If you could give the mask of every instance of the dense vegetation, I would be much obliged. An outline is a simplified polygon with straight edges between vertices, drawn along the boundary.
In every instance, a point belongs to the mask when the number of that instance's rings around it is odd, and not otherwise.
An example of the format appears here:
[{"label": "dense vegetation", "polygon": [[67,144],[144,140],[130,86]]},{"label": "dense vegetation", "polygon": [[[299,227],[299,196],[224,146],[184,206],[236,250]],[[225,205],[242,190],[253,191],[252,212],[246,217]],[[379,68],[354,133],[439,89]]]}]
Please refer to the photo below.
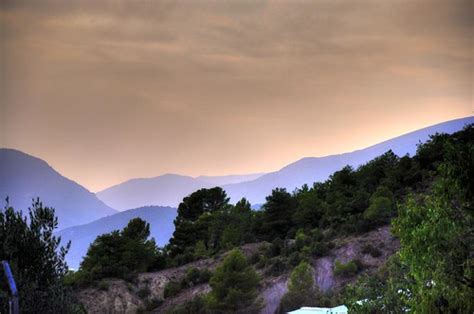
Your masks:
[{"label": "dense vegetation", "polygon": [[[184,198],[178,209],[173,237],[165,248],[158,249],[149,235],[149,224],[139,219],[133,219],[125,229],[100,236],[92,244],[78,272],[69,274],[65,280],[72,285],[97,284],[105,277],[118,277],[131,281],[136,273],[181,265],[232,250],[212,275],[198,270],[190,270],[183,282],[169,282],[165,295],[171,297],[190,285],[209,282],[212,291],[206,296],[199,297],[175,309],[175,313],[234,312],[245,307],[247,312],[257,311],[261,304],[256,293],[259,283],[255,268],[265,276],[276,276],[292,271],[289,283],[289,290],[282,300],[279,311],[288,311],[304,305],[332,305],[336,302],[345,302],[353,311],[364,313],[403,312],[407,309],[422,313],[451,312],[473,312],[473,226],[474,152],[473,147],[474,129],[472,125],[452,135],[436,135],[428,142],[419,146],[415,156],[398,157],[390,151],[355,169],[348,166],[336,172],[327,180],[289,192],[284,189],[274,189],[260,211],[253,211],[249,202],[243,198],[233,206],[222,188],[201,189]],[[340,236],[362,233],[392,222],[393,231],[400,240],[401,248],[375,275],[362,275],[354,285],[349,285],[341,295],[323,296],[314,286],[311,264],[312,259],[326,255],[333,246],[333,240]],[[334,276],[353,279],[363,271],[363,265],[357,260],[334,264]],[[249,242],[267,242],[247,260],[236,248]],[[48,276],[61,279],[65,275],[64,250],[57,257],[58,265]],[[376,247],[364,245],[363,252],[377,258],[381,253]],[[7,252],[21,254],[21,250],[9,246]],[[19,277],[35,281],[35,275],[24,274]],[[14,227],[3,234],[19,234]],[[53,228],[49,223],[47,228],[40,227],[40,233]],[[5,248],[9,240],[3,235],[2,242]],[[42,241],[57,241],[36,235]],[[50,257],[53,247],[44,254]],[[6,256],[14,262],[15,256]],[[15,266],[17,272],[24,266]]]},{"label": "dense vegetation", "polygon": [[[408,308],[417,313],[472,313],[474,309],[474,260],[472,255],[474,251],[474,215],[472,199],[474,188],[474,142],[474,129],[470,127],[452,136],[436,136],[428,143],[420,147],[418,157],[432,162],[432,170],[437,170],[437,177],[429,191],[422,193],[413,193],[400,205],[398,217],[393,220],[393,231],[400,238],[401,246],[399,253],[392,257],[387,266],[374,276],[362,278],[352,286],[347,288],[346,299],[354,311],[362,313],[377,312],[401,312]],[[362,304],[356,300],[365,300]]]},{"label": "dense vegetation", "polygon": [[160,268],[164,265],[164,261],[153,239],[149,240],[150,231],[150,227],[148,223],[139,218],[133,218],[121,232],[117,230],[97,237],[95,241],[91,244],[85,257],[81,264],[79,271],[69,273],[66,279],[66,283],[73,285],[85,286],[98,281],[104,278],[111,277],[127,279],[132,280],[137,273]]},{"label": "dense vegetation", "polygon": [[[64,259],[69,248],[69,244],[64,247],[59,247],[60,239],[53,236],[53,231],[57,228],[58,222],[53,209],[43,206],[39,200],[34,201],[26,216],[20,211],[16,211],[8,205],[8,200],[4,211],[0,211],[0,260],[5,260],[9,262],[19,291],[21,313],[83,313],[82,307],[74,299],[69,289],[64,285],[63,280],[67,271],[67,266]],[[8,299],[9,289],[6,283],[2,268],[0,272],[0,313],[8,313]]]}]

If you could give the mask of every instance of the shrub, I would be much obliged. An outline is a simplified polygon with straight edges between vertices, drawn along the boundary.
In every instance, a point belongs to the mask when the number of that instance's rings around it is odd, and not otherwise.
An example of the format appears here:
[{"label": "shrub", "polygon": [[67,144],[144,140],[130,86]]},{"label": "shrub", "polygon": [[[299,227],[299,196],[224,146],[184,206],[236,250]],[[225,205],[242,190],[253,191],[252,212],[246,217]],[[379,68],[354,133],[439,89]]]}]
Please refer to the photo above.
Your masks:
[{"label": "shrub", "polygon": [[362,253],[365,254],[370,254],[373,258],[380,257],[382,254],[382,252],[377,248],[369,244],[365,244],[362,248]]},{"label": "shrub", "polygon": [[170,281],[165,285],[164,292],[164,298],[174,297],[175,296],[181,291],[182,287],[183,286],[179,283],[175,281]]},{"label": "shrub", "polygon": [[83,271],[79,270],[81,271],[68,271],[65,276],[63,280],[63,281],[66,286],[70,286],[74,288],[80,288],[88,286],[92,284],[92,278],[89,272]]},{"label": "shrub", "polygon": [[312,244],[311,251],[312,255],[319,257],[325,256],[329,251],[328,245],[324,242],[315,242]]},{"label": "shrub", "polygon": [[266,256],[269,258],[277,256],[281,254],[281,251],[284,245],[283,239],[277,238],[275,239],[274,239],[271,245],[267,248],[266,252]]},{"label": "shrub", "polygon": [[261,256],[260,260],[258,262],[255,267],[259,269],[264,268],[266,265],[268,261],[268,258],[265,256]]},{"label": "shrub", "polygon": [[107,291],[109,288],[109,283],[106,283],[108,282],[102,280],[102,281],[99,282],[97,286],[99,290],[103,291]]},{"label": "shrub", "polygon": [[313,306],[317,304],[318,290],[314,286],[313,271],[309,263],[304,261],[295,267],[291,274],[288,285],[288,291],[281,300],[278,311],[280,313],[285,313],[292,310],[300,308],[302,306]]},{"label": "shrub", "polygon": [[185,279],[188,284],[195,284],[199,283],[200,279],[200,270],[194,267],[192,267],[187,269]]},{"label": "shrub", "polygon": [[334,273],[336,276],[349,277],[353,276],[354,275],[360,270],[362,265],[361,264],[359,260],[352,260],[345,264],[340,262],[336,260],[334,268]]},{"label": "shrub", "polygon": [[258,252],[256,252],[252,254],[249,258],[249,263],[253,265],[257,264],[260,260],[261,258],[261,254]]},{"label": "shrub", "polygon": [[302,257],[300,253],[298,252],[292,252],[288,259],[290,265],[295,266],[296,266],[302,261]]},{"label": "shrub", "polygon": [[212,272],[210,270],[206,269],[202,269],[200,273],[199,279],[200,283],[205,283],[209,282],[209,281],[212,276]]},{"label": "shrub", "polygon": [[239,249],[234,249],[227,255],[223,261],[217,268],[210,281],[211,291],[206,299],[209,310],[221,313],[233,313],[239,311],[243,313],[258,313],[262,305],[261,299],[259,298],[257,288],[260,282],[260,278],[255,271],[249,264],[244,254]]},{"label": "shrub", "polygon": [[277,257],[270,260],[271,262],[269,269],[266,270],[265,274],[271,276],[278,276],[282,274],[287,270],[288,270],[288,263],[284,258],[280,257]]},{"label": "shrub", "polygon": [[183,304],[181,304],[166,312],[168,314],[187,314],[191,313],[196,314],[202,314],[206,313],[206,305],[204,300],[203,297],[199,296]]}]

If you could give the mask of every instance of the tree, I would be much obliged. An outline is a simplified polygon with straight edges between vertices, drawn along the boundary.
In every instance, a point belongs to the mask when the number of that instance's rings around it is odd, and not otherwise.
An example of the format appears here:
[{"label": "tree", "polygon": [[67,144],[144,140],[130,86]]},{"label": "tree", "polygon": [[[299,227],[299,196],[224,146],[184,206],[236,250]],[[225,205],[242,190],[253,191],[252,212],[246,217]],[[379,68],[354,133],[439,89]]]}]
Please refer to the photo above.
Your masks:
[{"label": "tree", "polygon": [[[168,246],[169,252],[172,257],[175,257],[179,254],[183,254],[188,248],[192,247],[200,240],[207,242],[207,233],[208,225],[212,220],[202,218],[203,214],[212,214],[228,206],[229,199],[224,191],[219,186],[211,189],[201,189],[184,198],[178,207],[178,215],[174,222],[175,226],[175,230]],[[201,220],[198,224],[198,220]]]},{"label": "tree", "polygon": [[401,313],[406,312],[407,306],[407,298],[411,295],[407,287],[407,273],[408,269],[400,263],[398,255],[394,255],[374,274],[365,274],[360,276],[357,281],[346,286],[343,293],[343,303],[347,305],[351,313]]},{"label": "tree", "polygon": [[[20,211],[16,211],[8,205],[8,199],[4,211],[0,211],[0,260],[7,260],[10,265],[18,287],[20,298],[20,306],[22,313],[62,313],[81,312],[81,308],[74,299],[68,288],[62,283],[68,269],[65,258],[70,246],[70,242],[64,247],[60,246],[60,238],[52,234],[57,227],[58,221],[53,208],[45,207],[38,199],[34,200],[32,207],[28,209],[28,218]],[[4,274],[0,272],[0,312],[8,312],[7,297],[9,291],[4,280]]]},{"label": "tree", "polygon": [[441,175],[428,195],[411,196],[406,203],[399,211],[399,216],[393,222],[394,231],[399,238],[401,247],[399,253],[401,261],[409,270],[408,275],[413,279],[407,285],[414,296],[408,302],[414,312],[424,312],[436,313],[447,312],[470,313],[474,312],[474,262],[472,256],[474,249],[474,235],[473,231],[474,221],[472,206],[472,177],[467,176],[465,171],[472,171],[474,167],[474,145],[472,141],[474,129],[471,125],[459,134],[455,134],[451,139],[444,142],[444,163],[439,165],[438,170]]},{"label": "tree", "polygon": [[279,313],[285,313],[289,311],[294,310],[303,306],[307,306],[318,305],[317,300],[319,296],[318,289],[314,285],[313,272],[311,266],[306,261],[302,261],[299,265],[295,267],[290,276],[288,284],[288,291],[282,298],[279,308]]},{"label": "tree", "polygon": [[292,225],[291,217],[295,211],[297,206],[296,199],[284,189],[278,188],[273,190],[271,195],[266,197],[266,202],[263,206],[264,211],[263,214],[262,233],[267,240],[272,240],[278,237],[285,238]]},{"label": "tree", "polygon": [[296,210],[293,215],[293,219],[294,223],[300,227],[306,227],[313,228],[319,226],[321,218],[324,213],[325,205],[321,199],[321,195],[314,190],[316,189],[310,189],[305,185],[297,192],[298,206]]},{"label": "tree", "polygon": [[257,289],[260,280],[256,272],[248,263],[246,258],[240,250],[234,249],[227,255],[221,265],[218,266],[210,281],[210,285],[212,289],[207,298],[207,305],[210,311],[214,311],[218,313],[226,312],[227,313],[257,313],[261,307],[262,303],[258,296]]},{"label": "tree", "polygon": [[159,256],[154,239],[148,240],[150,233],[148,223],[139,218],[133,218],[121,232],[117,230],[97,237],[95,241],[91,244],[85,257],[80,266],[80,271],[90,274],[91,278],[95,280],[107,277],[113,277],[124,278],[138,272],[146,271],[155,263]]},{"label": "tree", "polygon": [[386,222],[393,212],[395,208],[393,193],[385,186],[379,186],[370,198],[370,205],[365,211],[363,215],[364,219],[368,220],[372,222],[379,223]]}]

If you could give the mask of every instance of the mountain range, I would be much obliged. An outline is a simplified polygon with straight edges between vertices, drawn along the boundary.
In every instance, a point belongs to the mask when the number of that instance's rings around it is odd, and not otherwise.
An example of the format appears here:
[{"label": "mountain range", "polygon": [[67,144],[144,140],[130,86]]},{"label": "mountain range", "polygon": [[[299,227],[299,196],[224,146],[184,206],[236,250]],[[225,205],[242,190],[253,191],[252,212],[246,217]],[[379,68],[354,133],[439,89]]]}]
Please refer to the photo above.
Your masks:
[{"label": "mountain range", "polygon": [[348,165],[355,168],[368,161],[390,150],[399,156],[415,154],[418,143],[427,141],[429,136],[438,133],[446,133],[450,134],[461,129],[467,124],[474,123],[474,117],[471,116],[438,124],[405,134],[400,136],[366,148],[347,153],[320,157],[309,157],[301,159],[274,172],[263,174],[256,174],[254,179],[242,180],[246,177],[236,176],[234,177],[242,182],[230,182],[223,180],[203,180],[204,176],[195,178],[172,174],[146,179],[133,179],[109,188],[97,193],[98,198],[110,206],[118,210],[148,205],[158,205],[177,206],[183,197],[200,188],[205,188],[217,185],[222,187],[231,198],[233,203],[245,196],[252,204],[261,204],[274,188],[281,187],[291,191],[303,185],[325,180],[334,172]]},{"label": "mountain range", "polygon": [[150,205],[177,206],[184,196],[188,195],[201,188],[207,188],[256,179],[263,174],[234,175],[224,176],[200,176],[195,178],[176,174],[167,174],[152,178],[144,178],[132,179],[97,193],[98,198],[115,209],[122,210]]},{"label": "mountain range", "polygon": [[[100,234],[123,228],[131,218],[139,217],[149,222],[151,226],[151,234],[160,246],[166,245],[174,229],[173,221],[176,216],[176,207],[183,197],[200,188],[206,187],[221,186],[235,202],[244,196],[254,204],[261,204],[274,188],[283,187],[290,191],[303,185],[327,179],[329,175],[347,165],[356,167],[390,150],[400,156],[414,154],[419,143],[427,140],[430,135],[437,133],[453,133],[474,122],[474,116],[438,124],[394,138],[376,145],[349,153],[319,157],[303,158],[277,171],[265,174],[258,174],[223,176],[201,176],[196,178],[172,174],[146,179],[133,179],[95,194],[73,181],[64,177],[42,160],[19,151],[5,148],[0,149],[0,197],[9,197],[10,205],[24,211],[30,206],[33,198],[40,197],[44,204],[55,208],[60,224],[60,230],[56,233],[61,236],[64,244],[69,240],[73,243],[67,258],[70,267],[77,268],[89,245]],[[115,209],[126,210],[120,213]],[[170,207],[161,207],[164,205],[174,205]]]},{"label": "mountain range", "polygon": [[44,161],[40,159],[29,155],[17,150],[2,148],[0,150],[0,196],[3,200],[9,197],[9,205],[18,210],[23,210],[24,214],[32,203],[32,199],[39,197],[45,206],[54,207],[59,220],[59,227],[64,228],[70,226],[87,223],[95,220],[99,218],[117,213],[117,211],[108,206],[98,199],[95,194],[73,181],[63,176],[56,171]]}]

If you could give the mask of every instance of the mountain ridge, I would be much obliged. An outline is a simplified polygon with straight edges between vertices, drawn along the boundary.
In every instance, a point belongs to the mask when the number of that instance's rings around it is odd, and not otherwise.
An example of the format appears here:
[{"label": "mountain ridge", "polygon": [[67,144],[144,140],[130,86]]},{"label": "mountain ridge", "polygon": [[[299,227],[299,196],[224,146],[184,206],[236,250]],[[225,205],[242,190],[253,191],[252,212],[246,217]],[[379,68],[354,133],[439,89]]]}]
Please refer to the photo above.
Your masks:
[{"label": "mountain ridge", "polygon": [[[264,203],[265,197],[271,193],[272,189],[279,187],[285,188],[290,191],[300,187],[304,184],[311,184],[325,180],[334,172],[348,165],[355,168],[364,163],[390,150],[400,157],[407,154],[412,155],[416,152],[417,144],[428,140],[429,136],[438,133],[446,133],[450,134],[461,129],[465,124],[474,123],[474,116],[472,116],[443,122],[412,131],[367,147],[348,152],[316,157],[304,157],[283,167],[276,171],[265,173],[252,180],[228,184],[216,184],[225,190],[233,203],[244,197],[254,204]],[[147,205],[160,205],[177,206],[182,198],[200,188],[208,188],[215,185],[205,182],[194,180],[192,188],[185,188],[181,185],[176,189],[165,193],[173,193],[173,199],[167,197],[165,202],[160,202],[158,187],[150,192],[153,196],[141,194],[141,197],[134,202],[130,202],[126,195],[132,192],[127,190],[127,186],[121,184],[115,185],[112,193],[109,188],[97,193],[98,198],[115,208],[129,208]],[[182,176],[192,180],[197,178]]]},{"label": "mountain ridge", "polygon": [[76,182],[62,175],[45,161],[39,158],[20,151],[15,149],[7,148],[0,148],[0,196],[4,198],[9,197],[9,205],[16,209],[25,211],[32,204],[32,200],[39,197],[45,206],[53,207],[58,215],[60,228],[64,228],[70,226],[82,223],[86,223],[117,212],[116,210],[108,206],[96,197],[96,195]]}]

